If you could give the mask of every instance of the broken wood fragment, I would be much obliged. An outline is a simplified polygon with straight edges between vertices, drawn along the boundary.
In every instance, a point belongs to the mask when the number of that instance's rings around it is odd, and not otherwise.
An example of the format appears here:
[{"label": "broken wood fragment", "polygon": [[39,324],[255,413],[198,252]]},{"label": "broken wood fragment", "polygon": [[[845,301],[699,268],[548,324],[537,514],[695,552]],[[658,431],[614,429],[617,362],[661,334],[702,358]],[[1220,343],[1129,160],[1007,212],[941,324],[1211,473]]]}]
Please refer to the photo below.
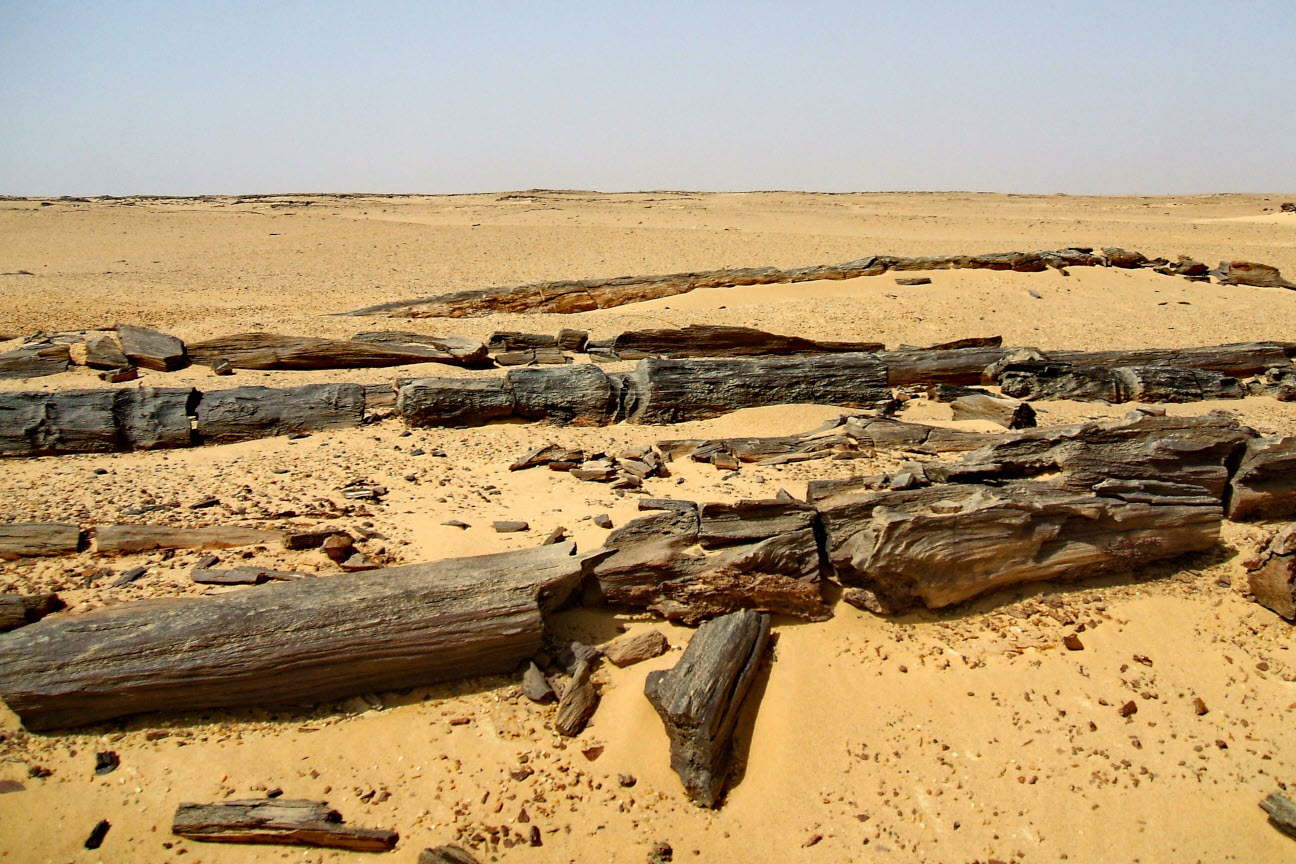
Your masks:
[{"label": "broken wood fragment", "polygon": [[1036,426],[1036,417],[1034,409],[1027,403],[1014,399],[999,398],[986,394],[971,394],[958,397],[950,403],[954,420],[984,420],[995,423],[1008,429],[1032,428]]},{"label": "broken wood fragment", "polygon": [[289,845],[299,845],[367,852],[391,851],[400,837],[395,831],[359,828],[344,824],[339,813],[329,808],[327,802],[281,798],[237,800],[206,804],[179,803],[172,825],[172,833],[187,839],[206,842]]},{"label": "broken wood fragment", "polygon": [[312,384],[290,388],[272,388],[252,386],[204,392],[195,409],[198,438],[207,443],[230,443],[266,437],[357,427],[363,423],[366,397],[364,386],[357,384]]},{"label": "broken wood fragment", "polygon": [[644,692],[663,721],[671,742],[671,763],[691,800],[704,807],[715,807],[723,791],[732,750],[732,736],[738,717],[770,641],[769,615],[746,610],[720,617],[699,626],[674,669],[648,673]]},{"label": "broken wood fragment", "polygon": [[[424,849],[420,854],[417,864],[479,864],[478,859],[457,845],[448,844],[436,847]],[[537,842],[530,845],[538,845]]]},{"label": "broken wood fragment", "polygon": [[1248,521],[1256,519],[1280,519],[1296,516],[1296,435],[1278,438],[1251,439],[1247,444],[1246,450],[1232,476],[1229,489],[1228,518],[1232,521]]},{"label": "broken wood fragment", "polygon": [[1248,587],[1257,602],[1289,621],[1296,621],[1296,523],[1278,532],[1261,551],[1248,573]]},{"label": "broken wood fragment", "polygon": [[0,632],[8,631],[34,623],[54,612],[64,609],[66,605],[57,594],[49,593],[26,595],[15,593],[0,594]]},{"label": "broken wood fragment", "polygon": [[1260,803],[1261,808],[1268,814],[1270,824],[1288,836],[1296,838],[1296,804],[1278,792],[1273,792]]},{"label": "broken wood fragment", "polygon": [[0,455],[27,456],[189,446],[192,442],[189,413],[197,394],[190,388],[128,388],[49,391],[0,392]]},{"label": "broken wood fragment", "polygon": [[517,551],[389,568],[352,576],[271,583],[258,589],[207,596],[133,601],[77,615],[48,618],[0,639],[0,696],[30,730],[61,728],[146,712],[249,706],[272,708],[310,704],[371,692],[425,685],[450,679],[509,672],[541,649],[544,612],[559,606],[579,583],[589,556],[576,556],[571,542]]},{"label": "broken wood fragment", "polygon": [[13,560],[23,557],[45,557],[77,553],[81,545],[83,536],[79,526],[56,523],[17,523],[13,524],[0,524],[0,560]]},{"label": "broken wood fragment", "polygon": [[658,629],[646,629],[620,637],[602,648],[603,657],[616,666],[621,667],[632,665],[665,653],[670,647],[666,637]]},{"label": "broken wood fragment", "polygon": [[282,541],[284,533],[274,530],[224,526],[188,528],[150,525],[115,524],[94,526],[91,530],[94,538],[94,553],[125,555],[160,549],[221,549]]},{"label": "broken wood fragment", "polygon": [[566,737],[575,737],[584,729],[596,709],[599,699],[598,693],[590,680],[593,659],[580,659],[577,663],[569,683],[563,690],[560,698],[554,723],[555,731]]},{"label": "broken wood fragment", "polygon": [[180,339],[151,329],[128,324],[118,323],[114,327],[121,346],[121,351],[135,366],[156,371],[168,372],[183,368],[188,362],[184,344]]}]

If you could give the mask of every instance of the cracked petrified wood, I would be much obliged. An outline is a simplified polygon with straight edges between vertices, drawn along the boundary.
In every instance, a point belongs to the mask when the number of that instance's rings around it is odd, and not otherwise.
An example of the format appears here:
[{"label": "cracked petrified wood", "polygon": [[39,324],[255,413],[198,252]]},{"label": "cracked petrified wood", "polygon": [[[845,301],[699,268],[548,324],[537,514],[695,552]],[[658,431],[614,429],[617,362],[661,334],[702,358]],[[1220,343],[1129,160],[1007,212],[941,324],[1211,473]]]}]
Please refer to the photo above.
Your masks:
[{"label": "cracked petrified wood", "polygon": [[1230,484],[1228,518],[1233,521],[1287,518],[1296,515],[1296,435],[1279,438],[1255,439],[1249,442]]},{"label": "cracked petrified wood", "polygon": [[345,824],[337,811],[329,808],[327,802],[282,798],[223,801],[209,804],[179,803],[172,825],[172,834],[195,841],[250,844],[298,845],[366,852],[391,851],[400,838],[396,831],[360,828]]},{"label": "cracked petrified wood", "polygon": [[363,422],[366,399],[365,389],[361,384],[314,384],[291,388],[272,388],[253,386],[204,392],[196,408],[196,428],[199,439],[207,443],[229,443],[266,437],[356,427]]},{"label": "cracked petrified wood", "polygon": [[672,509],[630,521],[610,534],[604,548],[612,552],[595,567],[586,587],[586,601],[653,609],[667,618],[691,623],[744,608],[786,614],[809,620],[825,620],[832,615],[821,595],[819,549],[814,530],[815,510],[799,501],[770,500],[698,505],[688,502],[673,502]]},{"label": "cracked petrified wood", "polygon": [[1028,350],[1008,357],[988,369],[986,375],[999,384],[1003,393],[1011,397],[1030,400],[1065,399],[1083,401],[1104,401],[1116,404],[1128,402],[1155,403],[1181,403],[1215,399],[1237,399],[1247,395],[1246,390],[1236,378],[1211,370],[1166,366],[1104,366],[1075,364],[1053,360],[1040,353]]},{"label": "cracked petrified wood", "polygon": [[16,523],[0,525],[0,560],[12,560],[23,557],[39,557],[75,554],[80,547],[83,536],[79,526],[59,523]]},{"label": "cracked petrified wood", "polygon": [[42,377],[67,371],[71,362],[70,350],[67,344],[31,343],[0,354],[0,380]]},{"label": "cracked petrified wood", "polygon": [[1248,562],[1249,571],[1248,576],[1249,589],[1257,602],[1288,620],[1296,620],[1296,523],[1278,532],[1260,552],[1254,561]]},{"label": "cracked petrified wood", "polygon": [[126,388],[0,393],[0,455],[20,456],[113,451],[188,446],[192,443],[189,412],[198,396],[196,391],[186,388]]},{"label": "cracked petrified wood", "polygon": [[172,598],[129,602],[91,612],[48,619],[0,637],[0,696],[30,730],[60,728],[145,712],[245,706],[271,707],[310,704],[364,693],[510,671],[541,648],[542,612],[562,602],[580,581],[586,556],[575,556],[572,542],[517,551],[382,569],[361,574],[268,584],[257,589],[200,598]]},{"label": "cracked petrified wood", "polygon": [[184,344],[180,339],[151,329],[129,324],[117,323],[115,328],[122,352],[135,366],[156,371],[168,372],[183,368],[188,362]]},{"label": "cracked petrified wood", "polygon": [[487,361],[486,345],[479,342],[458,338],[438,339],[394,332],[363,333],[352,340],[341,340],[259,333],[236,334],[190,345],[187,352],[194,363],[210,364],[224,358],[232,368],[306,370],[383,367],[432,362],[464,366],[480,365]]},{"label": "cracked petrified wood", "polygon": [[820,505],[828,556],[841,582],[873,592],[880,608],[897,611],[915,606],[944,607],[1013,584],[1129,572],[1152,562],[1210,548],[1218,541],[1223,514],[1219,503],[1203,496],[1167,497],[1155,489],[1149,497],[1137,483],[1096,496],[1039,483],[1018,483],[999,488],[943,485],[922,489],[843,496]]},{"label": "cracked petrified wood", "polygon": [[57,594],[47,593],[28,595],[13,593],[0,594],[0,631],[8,631],[37,622],[51,613],[65,608],[65,604]]},{"label": "cracked petrified wood", "polygon": [[675,668],[648,673],[644,692],[662,719],[671,741],[671,766],[678,774],[690,799],[704,807],[715,807],[723,791],[732,751],[732,736],[743,705],[764,656],[770,637],[770,621],[767,615],[748,610],[732,613],[705,623],[696,631]]},{"label": "cracked petrified wood", "polygon": [[884,349],[881,343],[824,341],[774,334],[748,327],[705,324],[693,324],[680,328],[667,328],[622,332],[611,340],[591,343],[590,347],[606,348],[623,361],[648,357],[680,358],[699,357],[728,357],[794,355],[813,355],[837,353],[875,352]]}]

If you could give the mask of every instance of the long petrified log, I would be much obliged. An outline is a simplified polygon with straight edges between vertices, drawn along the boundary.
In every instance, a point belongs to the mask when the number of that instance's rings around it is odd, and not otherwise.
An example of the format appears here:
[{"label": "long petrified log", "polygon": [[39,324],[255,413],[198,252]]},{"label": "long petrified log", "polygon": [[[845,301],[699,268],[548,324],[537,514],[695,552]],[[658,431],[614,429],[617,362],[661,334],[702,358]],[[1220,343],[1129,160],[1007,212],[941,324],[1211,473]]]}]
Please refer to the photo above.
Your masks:
[{"label": "long petrified log", "polygon": [[551,369],[511,368],[502,379],[421,378],[403,382],[398,390],[397,409],[410,426],[473,426],[513,416],[536,420],[545,419],[561,424],[598,425],[610,422],[616,407],[610,377],[591,363]]},{"label": "long petrified log", "polygon": [[0,697],[33,730],[74,726],[137,713],[245,706],[291,706],[462,677],[507,672],[541,648],[542,612],[560,605],[579,582],[588,556],[576,556],[571,542],[511,552],[383,569],[354,575],[274,583],[257,589],[208,597],[135,601],[78,615],[44,620],[0,638]]},{"label": "long petrified log", "polygon": [[1152,495],[1153,503],[1145,502],[1133,485],[1096,496],[1038,483],[1016,483],[999,489],[977,486],[935,486],[925,489],[848,496],[820,505],[828,556],[843,584],[862,587],[874,595],[879,609],[893,611],[920,605],[938,609],[1008,585],[1055,579],[1073,579],[1132,570],[1148,563],[1210,548],[1218,541],[1223,514],[1219,504],[1203,497]]},{"label": "long petrified log", "polygon": [[25,456],[187,446],[191,443],[189,411],[198,393],[188,388],[142,388],[111,390],[32,391],[0,393],[0,455]]},{"label": "long petrified log", "polygon": [[228,443],[273,436],[355,427],[363,422],[366,396],[364,386],[359,384],[313,384],[292,388],[271,388],[254,386],[204,392],[195,410],[197,434],[202,441],[210,443]]},{"label": "long petrified log", "polygon": [[1072,364],[1039,357],[1009,357],[987,370],[1006,395],[1019,399],[1037,400],[1043,399],[1097,400],[1117,404],[1127,402],[1158,403],[1181,403],[1214,399],[1232,399],[1245,397],[1246,391],[1237,379],[1214,371],[1167,366],[1109,367]]},{"label": "long petrified log", "polygon": [[211,363],[224,358],[233,368],[306,370],[384,367],[432,362],[464,366],[481,365],[488,359],[484,343],[463,339],[429,340],[423,343],[399,341],[406,334],[392,333],[363,334],[354,341],[245,332],[187,346],[190,359],[197,363]]},{"label": "long petrified log", "polygon": [[1296,435],[1281,438],[1257,439],[1250,441],[1230,483],[1228,518],[1233,521],[1246,521],[1254,519],[1280,519],[1296,515]]},{"label": "long petrified log", "polygon": [[732,269],[657,275],[559,281],[461,291],[431,297],[381,304],[343,314],[391,317],[474,317],[500,312],[577,313],[681,294],[704,288],[791,283],[820,280],[842,280],[897,271],[952,269],[983,269],[1034,272],[1069,266],[1098,266],[1106,264],[1106,258],[1093,254],[1091,249],[1066,249],[1053,252],[1016,252],[975,255],[928,256],[909,258],[874,256],[844,263],[784,269],[770,267]]},{"label": "long petrified log", "polygon": [[1288,526],[1273,537],[1253,562],[1248,563],[1249,589],[1257,602],[1286,619],[1296,621],[1296,524]]},{"label": "long petrified log", "polygon": [[35,343],[21,346],[16,349],[0,353],[0,380],[40,377],[56,374],[66,371],[71,363],[70,350],[66,344]]},{"label": "long petrified log", "polygon": [[586,601],[653,609],[667,618],[691,623],[744,608],[787,614],[809,620],[825,620],[832,616],[821,595],[819,550],[814,530],[815,510],[799,502],[770,500],[698,505],[681,501],[671,510],[632,520],[608,535],[604,548],[612,553],[595,567],[586,584]]},{"label": "long petrified log", "polygon": [[296,845],[374,852],[389,851],[396,845],[400,835],[394,831],[359,828],[344,824],[339,813],[328,807],[327,802],[281,798],[225,801],[211,804],[179,803],[172,825],[172,834],[196,841],[250,844]]},{"label": "long petrified log", "polygon": [[191,528],[136,524],[97,525],[91,529],[94,539],[94,551],[99,554],[132,554],[159,549],[220,549],[283,541],[285,534],[281,531],[231,526],[219,526]]},{"label": "long petrified log", "polygon": [[692,324],[682,328],[669,328],[622,332],[606,343],[594,343],[594,347],[605,347],[623,361],[648,357],[682,358],[697,357],[729,357],[874,352],[884,349],[882,343],[821,341],[769,333],[749,327],[702,324]]},{"label": "long petrified log", "polygon": [[732,750],[732,737],[740,712],[766,652],[770,634],[769,615],[741,610],[699,626],[675,668],[648,673],[644,692],[664,722],[671,742],[671,766],[679,775],[689,798],[703,807],[714,807],[723,791]]},{"label": "long petrified log", "polygon": [[79,526],[59,523],[17,523],[0,525],[0,560],[12,560],[22,557],[32,557],[53,556],[77,553],[83,536]]},{"label": "long petrified log", "polygon": [[57,594],[51,593],[28,595],[13,593],[0,594],[0,632],[8,631],[34,623],[55,611],[65,608],[65,604]]},{"label": "long petrified log", "polygon": [[627,411],[627,421],[635,423],[670,423],[714,417],[737,409],[782,404],[807,403],[867,407],[890,400],[891,394],[886,384],[886,368],[872,353],[853,353],[806,357],[782,357],[752,360],[664,360],[649,358],[641,360],[629,379],[634,401]]}]

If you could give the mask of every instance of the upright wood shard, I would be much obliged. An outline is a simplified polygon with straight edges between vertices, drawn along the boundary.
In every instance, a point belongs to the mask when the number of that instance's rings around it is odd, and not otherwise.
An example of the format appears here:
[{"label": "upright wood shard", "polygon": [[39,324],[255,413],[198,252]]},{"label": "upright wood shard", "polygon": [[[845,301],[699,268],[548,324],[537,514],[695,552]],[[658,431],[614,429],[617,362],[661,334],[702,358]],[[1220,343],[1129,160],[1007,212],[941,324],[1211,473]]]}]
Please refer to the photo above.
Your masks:
[{"label": "upright wood shard", "polygon": [[12,560],[22,557],[36,557],[75,554],[80,546],[82,535],[79,526],[59,523],[17,523],[0,525],[0,560]]},{"label": "upright wood shard", "polygon": [[671,766],[679,775],[689,797],[702,807],[715,807],[723,791],[732,752],[732,737],[741,709],[767,649],[770,632],[769,615],[746,610],[726,615],[699,626],[674,669],[648,673],[644,692],[664,722],[671,742]]},{"label": "upright wood shard", "polygon": [[714,417],[739,409],[771,405],[800,403],[868,407],[891,398],[886,382],[887,368],[870,352],[805,357],[782,357],[753,360],[668,360],[642,359],[630,379],[634,401],[626,419],[635,423],[670,423]]},{"label": "upright wood shard", "polygon": [[813,355],[835,353],[875,352],[885,347],[880,343],[818,341],[799,337],[778,335],[747,327],[701,324],[692,324],[685,327],[623,332],[611,340],[607,347],[623,360],[657,357],[671,358],[794,355]]},{"label": "upright wood shard", "polygon": [[395,831],[358,828],[344,824],[339,813],[327,806],[327,802],[280,798],[264,799],[236,800],[209,804],[179,803],[172,825],[172,834],[188,839],[204,842],[254,844],[297,845],[368,852],[391,851],[400,837]]},{"label": "upright wood shard", "polygon": [[122,347],[122,352],[136,365],[142,368],[165,372],[183,368],[188,363],[184,344],[180,339],[151,329],[128,324],[119,323],[114,326]]},{"label": "upright wood shard", "polygon": [[846,496],[820,505],[829,558],[843,584],[867,588],[895,610],[923,604],[931,609],[951,605],[1010,584],[1127,572],[1152,562],[1210,548],[1218,541],[1223,512],[1218,504],[1186,496],[1181,503],[1154,503],[1075,492],[1039,483],[1019,483],[1000,488],[973,486],[935,486],[925,489]]},{"label": "upright wood shard", "polygon": [[0,354],[0,380],[33,378],[56,374],[67,371],[71,362],[69,345],[63,344],[36,343],[17,348]]},{"label": "upright wood shard", "polygon": [[1233,475],[1230,487],[1228,518],[1233,521],[1247,521],[1255,519],[1279,519],[1296,516],[1296,435],[1281,438],[1255,439],[1248,443],[1246,451]]},{"label": "upright wood shard", "polygon": [[585,560],[569,542],[518,551],[376,570],[360,574],[268,584],[257,589],[199,598],[172,598],[130,602],[82,614],[48,619],[0,637],[0,696],[31,730],[75,726],[143,712],[247,706],[277,707],[316,703],[369,692],[424,685],[449,679],[508,672],[541,648],[542,612],[562,603],[580,581]]},{"label": "upright wood shard", "polygon": [[18,392],[0,393],[0,455],[25,456],[187,446],[191,443],[189,411],[197,393],[189,388],[141,388],[114,390],[110,389]]},{"label": "upright wood shard", "polygon": [[363,422],[366,396],[364,386],[357,384],[314,384],[291,388],[271,388],[254,386],[204,392],[196,408],[197,432],[200,440],[209,443],[229,443],[272,436],[356,427]]},{"label": "upright wood shard", "polygon": [[431,362],[459,365],[482,364],[487,357],[483,343],[459,340],[462,344],[453,347],[449,340],[441,340],[439,345],[398,342],[394,334],[360,334],[368,339],[340,340],[246,332],[187,346],[190,359],[197,363],[211,363],[224,358],[233,368],[254,369],[286,369],[305,370],[384,367]]}]

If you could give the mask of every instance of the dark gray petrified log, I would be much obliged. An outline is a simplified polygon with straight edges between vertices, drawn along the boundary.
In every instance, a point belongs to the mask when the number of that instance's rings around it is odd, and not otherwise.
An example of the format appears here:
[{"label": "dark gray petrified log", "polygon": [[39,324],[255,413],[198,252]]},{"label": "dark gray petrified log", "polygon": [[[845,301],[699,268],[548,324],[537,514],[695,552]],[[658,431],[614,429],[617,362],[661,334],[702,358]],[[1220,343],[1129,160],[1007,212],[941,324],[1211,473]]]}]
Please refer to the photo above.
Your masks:
[{"label": "dark gray petrified log", "polygon": [[891,398],[886,382],[886,368],[873,353],[850,353],[808,357],[781,357],[751,360],[663,360],[650,358],[641,360],[629,379],[634,401],[626,419],[635,423],[669,423],[713,417],[739,409],[771,405],[805,403],[867,408]]},{"label": "dark gray petrified log", "polygon": [[94,539],[94,551],[98,554],[132,554],[159,549],[213,549],[230,548],[282,541],[285,537],[282,531],[234,526],[178,527],[138,524],[108,524],[95,526],[91,529]]},{"label": "dark gray petrified log", "polygon": [[1249,442],[1230,484],[1228,518],[1233,521],[1247,521],[1255,519],[1281,519],[1296,515],[1296,435],[1279,438],[1255,439]]},{"label": "dark gray petrified log", "polygon": [[272,436],[356,427],[363,422],[366,398],[364,386],[359,384],[314,384],[291,388],[271,388],[254,386],[204,392],[195,410],[199,440],[208,443],[228,443]]},{"label": "dark gray petrified log", "polygon": [[705,324],[692,324],[685,327],[622,332],[605,345],[622,360],[638,359],[648,357],[680,358],[699,357],[730,357],[872,352],[879,351],[884,347],[881,343],[821,341],[769,333],[754,328]]},{"label": "dark gray petrified log", "polygon": [[703,807],[714,807],[723,792],[732,752],[732,737],[741,709],[764,657],[771,636],[769,615],[744,609],[703,624],[693,636],[675,668],[648,673],[644,691],[665,724],[671,743],[671,766],[679,775],[689,798]]},{"label": "dark gray petrified log", "polygon": [[251,844],[298,845],[368,852],[388,851],[394,848],[400,836],[394,831],[360,828],[345,824],[337,811],[328,807],[327,802],[280,798],[179,804],[172,825],[172,834],[194,841]]},{"label": "dark gray petrified log", "polygon": [[0,354],[0,380],[40,377],[61,373],[67,370],[71,362],[69,346],[65,344],[33,343]]},{"label": "dark gray petrified log", "polygon": [[0,637],[0,696],[30,730],[69,727],[136,713],[244,706],[287,706],[316,703],[367,692],[422,685],[448,679],[507,672],[541,648],[542,612],[561,604],[580,580],[587,556],[574,556],[574,543],[561,543],[526,550],[383,569],[361,574],[275,583],[251,590],[210,597],[141,600],[77,615],[48,619]]},{"label": "dark gray petrified log", "polygon": [[1126,366],[1110,367],[1059,362],[1039,355],[1035,357],[1009,357],[987,370],[1005,395],[1020,399],[1065,399],[1087,401],[1162,403],[1181,403],[1215,399],[1243,398],[1247,392],[1236,378],[1208,370],[1166,366]]},{"label": "dark gray petrified log", "polygon": [[1034,409],[1027,403],[1014,399],[998,398],[988,394],[973,393],[958,397],[951,402],[952,415],[954,420],[984,420],[995,423],[1008,429],[1032,428],[1036,426],[1036,417]]},{"label": "dark gray petrified log", "polygon": [[198,393],[188,388],[140,388],[136,389],[110,389],[12,392],[0,394],[0,455],[25,456],[187,446],[192,443],[189,412]]}]

